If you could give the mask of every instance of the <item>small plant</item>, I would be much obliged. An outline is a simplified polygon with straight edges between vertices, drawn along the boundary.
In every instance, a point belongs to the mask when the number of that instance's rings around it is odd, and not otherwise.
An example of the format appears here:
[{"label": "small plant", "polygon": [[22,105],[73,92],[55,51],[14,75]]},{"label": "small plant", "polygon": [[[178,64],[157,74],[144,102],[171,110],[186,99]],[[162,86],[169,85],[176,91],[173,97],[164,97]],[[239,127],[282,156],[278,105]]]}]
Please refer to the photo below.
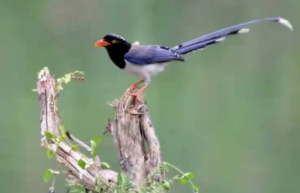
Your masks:
[{"label": "small plant", "polygon": [[65,74],[63,77],[57,79],[56,91],[58,92],[62,90],[63,90],[63,88],[62,84],[68,84],[71,80],[72,79],[83,81],[84,79],[84,77],[80,76],[77,75],[84,75],[84,72],[82,71],[73,71],[75,72]]},{"label": "small plant", "polygon": [[[171,185],[173,185],[176,180],[179,185],[181,185],[190,184],[192,188],[194,193],[200,192],[199,191],[199,187],[195,185],[192,181],[194,177],[193,173],[187,172],[189,173],[185,173],[175,166],[167,162],[163,162],[162,165],[158,169],[148,176],[147,181],[148,179],[148,184],[151,184],[142,192],[151,192],[155,193],[172,190],[171,189]],[[179,175],[176,175],[168,179],[166,176],[170,169],[168,168],[171,168],[180,173]],[[151,183],[151,182],[154,177],[155,180],[156,176],[162,174],[163,174],[164,178],[162,181],[158,182]]]}]

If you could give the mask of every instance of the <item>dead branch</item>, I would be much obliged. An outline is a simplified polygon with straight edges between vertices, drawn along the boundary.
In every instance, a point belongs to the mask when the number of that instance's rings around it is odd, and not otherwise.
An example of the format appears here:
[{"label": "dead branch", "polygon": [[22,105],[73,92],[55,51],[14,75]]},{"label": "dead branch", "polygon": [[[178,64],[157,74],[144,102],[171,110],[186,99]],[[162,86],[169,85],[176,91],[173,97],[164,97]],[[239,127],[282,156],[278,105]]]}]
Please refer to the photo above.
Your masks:
[{"label": "dead branch", "polygon": [[[129,92],[129,88],[120,99],[114,101],[112,105],[116,110],[115,120],[108,122],[107,128],[114,140],[114,142],[119,151],[119,159],[122,170],[125,174],[131,178],[133,185],[141,187],[146,186],[143,183],[148,174],[156,170],[161,163],[161,159],[160,146],[153,127],[151,121],[146,105],[137,102],[135,98],[128,94]],[[160,174],[153,180],[160,181]]]},{"label": "dead branch", "polygon": [[[117,183],[117,173],[111,170],[101,169],[100,157],[96,157],[95,159],[87,158],[85,155],[78,151],[73,151],[70,145],[67,141],[62,141],[58,143],[55,139],[50,139],[45,137],[45,132],[47,131],[57,135],[61,135],[60,126],[60,121],[56,104],[57,96],[58,96],[55,90],[55,80],[51,76],[49,71],[46,67],[42,69],[38,76],[37,90],[39,98],[40,106],[40,116],[41,134],[42,138],[41,141],[43,147],[48,148],[50,147],[54,152],[58,161],[59,162],[64,165],[68,168],[67,173],[69,177],[69,181],[78,182],[86,186],[86,188],[91,190],[95,190],[96,178],[98,178],[106,184],[113,186]],[[83,169],[77,164],[80,159],[84,160],[87,168]],[[80,141],[79,145],[84,143]]]},{"label": "dead branch", "polygon": [[[146,105],[138,102],[126,92],[119,99],[114,101],[112,105],[116,110],[115,121],[108,121],[107,129],[111,135],[119,153],[119,162],[121,166],[122,173],[130,177],[132,184],[137,190],[146,186],[146,178],[160,166],[161,162],[161,156],[159,142],[155,134]],[[46,66],[38,75],[37,89],[40,105],[40,119],[41,139],[42,147],[53,150],[57,160],[68,169],[65,172],[68,177],[67,181],[71,184],[78,183],[82,184],[88,189],[96,192],[96,180],[98,179],[110,189],[116,186],[118,173],[111,170],[101,168],[101,164],[100,157],[90,158],[79,151],[73,149],[67,140],[59,140],[55,138],[50,138],[45,136],[46,131],[58,136],[63,134],[60,128],[61,124],[56,103],[58,97],[58,93],[55,89],[56,84],[55,80],[51,77],[49,70]],[[88,151],[92,149],[86,144],[73,136],[68,134],[69,138]],[[81,158],[86,164],[84,170],[77,164]],[[161,181],[161,176],[158,172],[152,179],[155,181]]]}]

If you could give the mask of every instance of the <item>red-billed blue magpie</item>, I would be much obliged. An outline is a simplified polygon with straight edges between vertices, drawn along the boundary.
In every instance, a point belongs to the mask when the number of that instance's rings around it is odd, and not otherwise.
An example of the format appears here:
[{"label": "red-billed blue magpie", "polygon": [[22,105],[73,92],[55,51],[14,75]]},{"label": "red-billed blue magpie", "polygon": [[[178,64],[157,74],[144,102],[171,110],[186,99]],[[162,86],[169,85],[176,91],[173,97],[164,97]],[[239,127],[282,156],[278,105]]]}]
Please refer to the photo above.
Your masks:
[{"label": "red-billed blue magpie", "polygon": [[108,34],[94,44],[97,47],[105,47],[112,62],[118,67],[132,74],[139,76],[141,79],[140,81],[131,85],[130,89],[132,90],[137,87],[140,83],[145,82],[145,86],[135,93],[131,93],[131,95],[136,96],[139,101],[141,101],[140,97],[143,91],[148,87],[151,82],[151,77],[163,71],[166,66],[172,61],[185,61],[181,55],[187,54],[187,53],[205,48],[205,47],[222,41],[229,37],[237,34],[246,33],[250,30],[245,27],[265,21],[273,21],[284,25],[290,29],[293,30],[292,26],[288,20],[280,17],[276,17],[274,18],[267,18],[246,22],[229,27],[204,35],[183,43],[171,48],[158,45],[143,45],[128,43],[122,36],[112,33]]}]

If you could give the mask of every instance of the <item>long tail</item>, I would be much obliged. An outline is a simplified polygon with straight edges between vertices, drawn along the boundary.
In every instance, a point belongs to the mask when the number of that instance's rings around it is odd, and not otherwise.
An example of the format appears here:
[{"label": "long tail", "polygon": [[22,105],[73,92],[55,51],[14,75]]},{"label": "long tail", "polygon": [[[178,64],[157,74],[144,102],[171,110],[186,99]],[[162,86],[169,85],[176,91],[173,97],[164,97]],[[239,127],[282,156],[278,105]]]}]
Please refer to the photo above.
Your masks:
[{"label": "long tail", "polygon": [[237,35],[238,34],[245,33],[249,32],[249,29],[245,28],[246,27],[266,21],[271,21],[279,23],[285,26],[291,30],[293,30],[291,23],[287,20],[283,18],[279,17],[274,17],[276,18],[267,18],[256,20],[251,21],[239,24],[222,29],[202,36],[196,38],[171,48],[172,50],[179,54],[186,54],[193,51],[205,48],[205,47],[222,41],[231,36]]}]

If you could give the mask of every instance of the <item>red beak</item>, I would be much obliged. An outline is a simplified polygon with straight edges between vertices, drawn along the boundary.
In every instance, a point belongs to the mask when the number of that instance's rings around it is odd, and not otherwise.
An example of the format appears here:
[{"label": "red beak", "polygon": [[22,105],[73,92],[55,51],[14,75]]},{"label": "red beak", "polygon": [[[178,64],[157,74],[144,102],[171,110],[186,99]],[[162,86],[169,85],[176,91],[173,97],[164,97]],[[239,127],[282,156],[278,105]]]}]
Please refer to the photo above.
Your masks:
[{"label": "red beak", "polygon": [[109,43],[103,39],[99,40],[95,42],[95,47],[105,47],[111,44]]}]

